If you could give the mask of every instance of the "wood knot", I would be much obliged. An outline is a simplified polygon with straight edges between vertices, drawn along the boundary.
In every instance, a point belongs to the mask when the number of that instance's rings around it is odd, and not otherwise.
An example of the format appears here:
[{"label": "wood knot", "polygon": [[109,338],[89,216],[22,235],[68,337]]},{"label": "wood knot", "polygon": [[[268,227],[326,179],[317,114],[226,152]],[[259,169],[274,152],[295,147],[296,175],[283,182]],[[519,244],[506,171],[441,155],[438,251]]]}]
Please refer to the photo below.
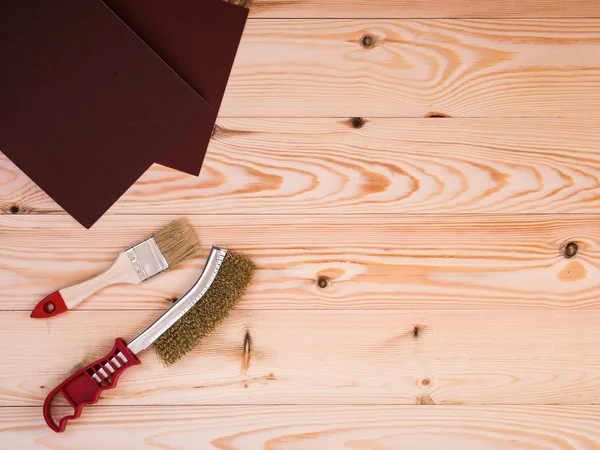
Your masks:
[{"label": "wood knot", "polygon": [[569,259],[575,257],[578,252],[578,245],[574,242],[569,242],[564,246],[563,253],[565,257]]},{"label": "wood knot", "polygon": [[320,276],[317,280],[317,286],[321,289],[325,289],[329,285],[329,281],[328,277],[324,276]]},{"label": "wood knot", "polygon": [[242,369],[242,375],[246,375],[248,370],[250,366],[251,359],[252,345],[252,339],[249,331],[247,330],[245,333],[243,343]]},{"label": "wood knot", "polygon": [[20,208],[16,205],[14,205],[10,207],[10,210],[11,214],[18,214],[20,212]]},{"label": "wood knot", "polygon": [[178,301],[178,298],[177,297],[173,297],[168,300],[172,303],[174,303]]},{"label": "wood knot", "polygon": [[367,34],[361,37],[360,42],[363,48],[368,49],[375,47],[377,40],[377,38],[371,35]]},{"label": "wood knot", "polygon": [[425,113],[425,118],[450,118],[451,116],[440,112],[436,112],[434,111],[426,114]]},{"label": "wood knot", "polygon": [[355,129],[359,129],[365,126],[365,124],[369,122],[368,121],[362,117],[352,117],[348,119],[341,122],[348,126]]},{"label": "wood knot", "polygon": [[426,377],[422,379],[421,379],[419,383],[421,387],[426,387],[430,386],[431,382],[431,379],[427,377]]},{"label": "wood knot", "polygon": [[417,397],[416,402],[416,404],[421,405],[433,405],[435,404],[433,400],[430,395],[425,395],[423,396]]},{"label": "wood knot", "polygon": [[356,129],[359,129],[363,127],[365,123],[365,120],[361,117],[352,117],[350,121],[351,126]]},{"label": "wood knot", "polygon": [[419,325],[415,325],[413,329],[413,337],[418,338],[422,330],[421,329]]}]

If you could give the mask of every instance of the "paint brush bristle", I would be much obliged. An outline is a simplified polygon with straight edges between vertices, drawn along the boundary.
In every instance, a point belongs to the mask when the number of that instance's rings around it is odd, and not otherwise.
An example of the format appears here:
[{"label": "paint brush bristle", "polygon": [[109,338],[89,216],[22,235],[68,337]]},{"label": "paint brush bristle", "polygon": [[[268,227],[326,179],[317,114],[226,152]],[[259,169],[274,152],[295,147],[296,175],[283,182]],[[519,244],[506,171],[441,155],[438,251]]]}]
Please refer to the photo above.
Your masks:
[{"label": "paint brush bristle", "polygon": [[228,251],[211,286],[199,301],[180,319],[159,338],[153,344],[159,359],[167,366],[176,362],[198,344],[202,338],[212,332],[227,316],[243,295],[253,276],[255,267],[252,261],[245,255],[232,251]]},{"label": "paint brush bristle", "polygon": [[200,256],[200,244],[194,231],[189,221],[185,218],[181,218],[171,222],[153,236],[163,256],[170,267],[192,258]]}]

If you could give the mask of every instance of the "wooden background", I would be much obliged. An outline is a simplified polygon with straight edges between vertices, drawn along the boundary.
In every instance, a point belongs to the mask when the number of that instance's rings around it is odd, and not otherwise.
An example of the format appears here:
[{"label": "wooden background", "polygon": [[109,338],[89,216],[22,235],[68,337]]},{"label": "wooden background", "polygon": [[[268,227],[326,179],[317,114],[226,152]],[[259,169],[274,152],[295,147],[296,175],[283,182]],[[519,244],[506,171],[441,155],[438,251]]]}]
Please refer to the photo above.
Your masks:
[{"label": "wooden background", "polygon": [[[218,449],[222,450],[343,449],[359,450],[480,449],[600,449],[600,365],[600,2],[589,0],[247,0],[250,16],[206,161],[199,179],[154,165],[90,232],[79,226],[4,157],[0,154],[0,447],[8,449]],[[175,367],[163,369],[151,351],[142,354],[143,365],[127,374],[118,387],[58,436],[43,423],[40,406],[47,393],[81,360],[103,356],[118,335],[130,340],[190,285],[200,271],[200,259],[139,286],[109,288],[69,314],[47,322],[28,319],[31,308],[48,293],[106,269],[117,253],[182,214],[190,217],[205,247],[218,243],[251,254],[260,268],[246,298],[222,327]]]}]

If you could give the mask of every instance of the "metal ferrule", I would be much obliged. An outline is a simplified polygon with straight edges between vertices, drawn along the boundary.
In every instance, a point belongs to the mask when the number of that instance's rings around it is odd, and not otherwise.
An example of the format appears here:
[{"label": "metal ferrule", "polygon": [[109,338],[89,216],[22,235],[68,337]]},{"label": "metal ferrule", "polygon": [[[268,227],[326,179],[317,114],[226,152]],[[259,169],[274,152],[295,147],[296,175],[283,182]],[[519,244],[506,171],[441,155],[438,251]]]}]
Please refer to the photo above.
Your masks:
[{"label": "metal ferrule", "polygon": [[167,262],[163,256],[154,238],[150,237],[144,241],[132,247],[125,252],[129,258],[135,270],[140,278],[140,281],[144,281],[149,278],[165,270],[169,267]]}]

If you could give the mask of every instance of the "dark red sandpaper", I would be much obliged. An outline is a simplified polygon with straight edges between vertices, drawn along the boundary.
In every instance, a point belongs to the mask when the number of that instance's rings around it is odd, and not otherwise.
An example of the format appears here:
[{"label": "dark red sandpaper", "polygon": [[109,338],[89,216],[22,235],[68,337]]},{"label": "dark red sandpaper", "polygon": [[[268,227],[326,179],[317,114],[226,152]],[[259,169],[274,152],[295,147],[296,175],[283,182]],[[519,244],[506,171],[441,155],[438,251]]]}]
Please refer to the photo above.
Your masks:
[{"label": "dark red sandpaper", "polygon": [[183,80],[115,14],[100,0],[0,0],[0,150],[60,205],[88,229],[136,180],[152,163],[158,160],[208,106],[198,94]]},{"label": "dark red sandpaper", "polygon": [[105,0],[106,4],[116,13],[186,81],[210,104],[209,109],[202,114],[184,136],[166,154],[156,162],[195,175],[199,174],[226,87],[248,14],[247,9],[219,0]]}]

